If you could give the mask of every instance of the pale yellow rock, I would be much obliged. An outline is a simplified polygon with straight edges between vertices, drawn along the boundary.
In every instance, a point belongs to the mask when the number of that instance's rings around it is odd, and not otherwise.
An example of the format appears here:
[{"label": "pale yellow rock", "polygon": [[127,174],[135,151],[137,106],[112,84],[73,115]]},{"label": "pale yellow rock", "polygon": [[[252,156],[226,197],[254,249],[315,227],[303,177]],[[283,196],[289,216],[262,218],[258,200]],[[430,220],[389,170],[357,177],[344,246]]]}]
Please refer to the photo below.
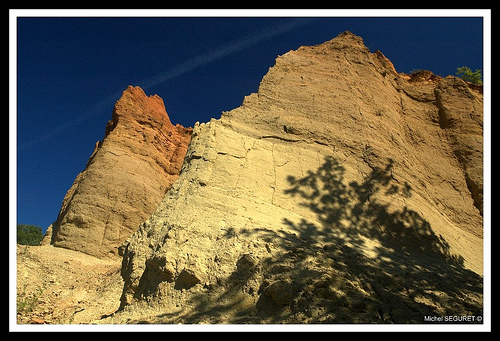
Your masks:
[{"label": "pale yellow rock", "polygon": [[[399,74],[380,52],[371,54],[359,37],[347,32],[330,41],[314,47],[302,47],[278,57],[275,64],[264,77],[257,92],[246,97],[241,106],[207,123],[196,124],[180,175],[155,212],[124,245],[122,316],[146,303],[165,313],[150,318],[152,322],[265,323],[283,323],[422,322],[423,315],[456,314],[482,314],[482,216],[474,202],[462,162],[457,157],[453,137],[461,134],[460,130],[450,131],[439,124],[444,111],[436,104],[435,87],[440,86],[441,96],[455,89],[439,77],[411,81]],[[459,99],[472,102],[474,120],[468,123],[475,134],[482,134],[482,96],[458,81],[465,94]],[[237,266],[251,255],[256,264],[249,267]],[[475,163],[482,159],[482,149],[473,150]],[[168,262],[169,281],[163,275],[165,267]]]}]

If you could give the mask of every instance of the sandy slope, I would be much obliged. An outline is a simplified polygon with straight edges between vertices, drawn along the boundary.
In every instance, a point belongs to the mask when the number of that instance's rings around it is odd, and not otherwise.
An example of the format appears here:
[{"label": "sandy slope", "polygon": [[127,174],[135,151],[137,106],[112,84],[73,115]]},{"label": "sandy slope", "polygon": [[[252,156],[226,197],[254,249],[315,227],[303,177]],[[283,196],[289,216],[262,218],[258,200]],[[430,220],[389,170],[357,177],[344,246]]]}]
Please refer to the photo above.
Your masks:
[{"label": "sandy slope", "polygon": [[30,246],[18,245],[17,250],[17,324],[43,323],[54,324],[83,323],[89,323],[105,315],[113,313],[118,307],[123,283],[120,276],[120,260],[103,260],[78,252],[51,246]]}]

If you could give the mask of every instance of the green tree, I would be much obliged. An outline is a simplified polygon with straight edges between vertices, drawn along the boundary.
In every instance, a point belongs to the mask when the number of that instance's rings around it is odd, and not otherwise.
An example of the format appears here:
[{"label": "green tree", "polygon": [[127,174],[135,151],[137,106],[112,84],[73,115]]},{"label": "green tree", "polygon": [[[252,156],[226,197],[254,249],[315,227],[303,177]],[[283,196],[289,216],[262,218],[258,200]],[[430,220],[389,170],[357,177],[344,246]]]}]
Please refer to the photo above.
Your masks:
[{"label": "green tree", "polygon": [[475,84],[480,85],[482,85],[482,74],[481,69],[477,69],[473,72],[469,67],[462,66],[464,67],[461,67],[457,68],[456,74],[465,81]]},{"label": "green tree", "polygon": [[44,236],[42,232],[42,227],[35,225],[17,224],[17,243],[21,245],[39,245]]}]

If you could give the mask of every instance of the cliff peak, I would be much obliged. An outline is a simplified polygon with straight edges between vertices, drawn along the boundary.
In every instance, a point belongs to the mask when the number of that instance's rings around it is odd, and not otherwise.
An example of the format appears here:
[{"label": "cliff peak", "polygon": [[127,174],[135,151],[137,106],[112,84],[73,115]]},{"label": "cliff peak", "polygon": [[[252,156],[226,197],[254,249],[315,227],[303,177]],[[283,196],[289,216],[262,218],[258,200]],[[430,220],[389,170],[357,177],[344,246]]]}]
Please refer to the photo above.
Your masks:
[{"label": "cliff peak", "polygon": [[107,123],[104,140],[98,142],[84,169],[77,177],[65,196],[57,220],[53,224],[48,234],[53,245],[87,253],[99,257],[117,255],[119,245],[137,229],[140,223],[152,214],[165,194],[179,174],[191,135],[192,129],[179,125],[173,126],[166,112],[163,100],[157,95],[149,96],[139,87],[128,86],[123,92],[121,97],[115,104],[111,120]]},{"label": "cliff peak", "polygon": [[[343,50],[346,52],[350,50],[356,50],[364,52],[370,51],[365,45],[362,37],[358,36],[350,31],[345,31],[337,35],[335,38],[334,38],[318,45],[310,47],[316,49]],[[307,48],[306,46],[301,48]]]}]

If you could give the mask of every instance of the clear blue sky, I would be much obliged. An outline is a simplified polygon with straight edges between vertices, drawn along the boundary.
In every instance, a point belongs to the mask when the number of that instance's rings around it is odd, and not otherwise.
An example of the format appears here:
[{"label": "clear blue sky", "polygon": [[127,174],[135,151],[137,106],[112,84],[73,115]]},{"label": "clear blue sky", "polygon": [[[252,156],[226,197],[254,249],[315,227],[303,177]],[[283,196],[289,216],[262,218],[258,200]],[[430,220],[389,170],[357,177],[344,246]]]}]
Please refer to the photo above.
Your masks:
[{"label": "clear blue sky", "polygon": [[457,67],[468,66],[473,69],[483,69],[483,18],[295,18],[48,18],[18,17],[17,25],[17,223],[40,225],[44,229],[56,219],[62,200],[78,173],[83,170],[97,140],[102,140],[107,121],[111,118],[114,103],[129,84],[143,87],[148,95],[157,94],[163,98],[170,121],[192,127],[196,121],[205,122],[239,106],[246,95],[257,91],[259,82],[273,64],[276,57],[302,45],[315,45],[331,39],[346,30],[361,36],[371,51],[380,50],[393,62],[397,71],[407,73],[416,69],[428,69],[441,76],[454,74]]}]

